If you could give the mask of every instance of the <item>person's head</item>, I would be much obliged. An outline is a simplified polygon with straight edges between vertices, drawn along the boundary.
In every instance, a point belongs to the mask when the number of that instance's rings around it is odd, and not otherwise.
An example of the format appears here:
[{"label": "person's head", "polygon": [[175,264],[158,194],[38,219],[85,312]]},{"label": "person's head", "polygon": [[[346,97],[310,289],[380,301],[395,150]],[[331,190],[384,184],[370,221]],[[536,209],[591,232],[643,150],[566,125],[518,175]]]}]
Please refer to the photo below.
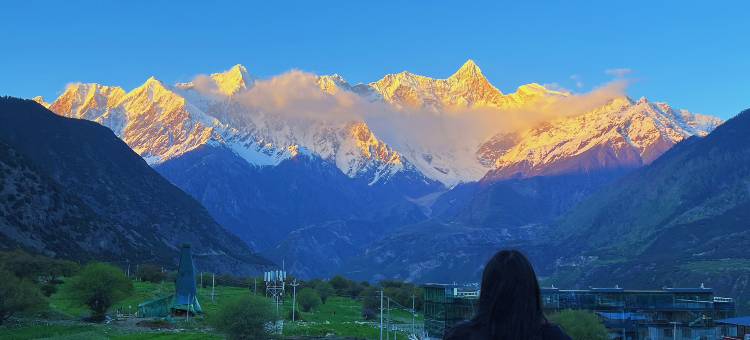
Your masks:
[{"label": "person's head", "polygon": [[483,274],[479,302],[478,321],[483,323],[487,326],[493,339],[535,339],[539,337],[541,326],[546,320],[543,313],[540,290],[536,275],[529,260],[521,253],[515,250],[502,250],[495,254],[486,265]]}]

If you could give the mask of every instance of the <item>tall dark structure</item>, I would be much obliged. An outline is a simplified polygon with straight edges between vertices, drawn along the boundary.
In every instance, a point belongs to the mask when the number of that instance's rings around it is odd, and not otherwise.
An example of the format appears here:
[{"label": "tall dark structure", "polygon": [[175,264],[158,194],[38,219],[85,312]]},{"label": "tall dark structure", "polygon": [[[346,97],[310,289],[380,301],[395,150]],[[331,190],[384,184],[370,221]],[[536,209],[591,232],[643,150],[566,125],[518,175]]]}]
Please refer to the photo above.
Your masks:
[{"label": "tall dark structure", "polygon": [[181,246],[180,260],[175,285],[175,294],[171,309],[173,314],[188,313],[188,312],[193,314],[202,313],[202,310],[197,298],[197,289],[195,271],[191,253],[191,247],[188,243]]}]

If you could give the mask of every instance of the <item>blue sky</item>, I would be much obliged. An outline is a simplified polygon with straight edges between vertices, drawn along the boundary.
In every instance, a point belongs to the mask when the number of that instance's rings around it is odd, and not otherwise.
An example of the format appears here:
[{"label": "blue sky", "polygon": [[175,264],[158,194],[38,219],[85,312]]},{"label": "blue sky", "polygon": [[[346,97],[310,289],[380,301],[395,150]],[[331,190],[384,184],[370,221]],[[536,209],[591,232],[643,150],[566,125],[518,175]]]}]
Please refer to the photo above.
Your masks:
[{"label": "blue sky", "polygon": [[517,86],[531,82],[554,84],[576,91],[588,91],[613,79],[606,69],[628,69],[632,84],[627,91],[633,98],[644,96],[696,112],[709,113],[727,118],[750,106],[750,24],[750,2],[636,1],[459,1],[455,2],[387,1],[245,1],[12,1],[5,1],[0,12],[0,94],[28,97],[43,95],[50,101],[69,83],[77,81],[119,85],[130,91],[152,75],[168,83],[190,80],[195,74],[221,71],[241,62],[257,77],[269,77],[294,68],[321,74],[338,73],[353,83],[374,81],[386,74],[405,70],[434,77],[447,77],[467,59],[474,59],[489,79],[504,92],[512,92]]}]

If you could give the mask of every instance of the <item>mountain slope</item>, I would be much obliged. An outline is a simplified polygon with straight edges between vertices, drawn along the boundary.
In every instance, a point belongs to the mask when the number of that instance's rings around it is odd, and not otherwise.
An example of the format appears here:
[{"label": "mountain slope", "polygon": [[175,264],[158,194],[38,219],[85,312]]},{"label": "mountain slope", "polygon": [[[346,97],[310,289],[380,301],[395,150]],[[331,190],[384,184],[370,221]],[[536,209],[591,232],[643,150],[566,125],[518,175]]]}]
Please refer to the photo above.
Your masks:
[{"label": "mountain slope", "polygon": [[[431,207],[431,221],[416,224],[376,242],[366,248],[367,253],[384,255],[362,258],[348,267],[360,266],[369,270],[361,277],[370,278],[393,275],[414,280],[454,280],[461,276],[452,277],[441,268],[461,268],[463,275],[477,278],[478,270],[492,248],[519,247],[545,258],[535,243],[549,232],[551,224],[593,194],[619,178],[651,162],[675,144],[693,135],[705,135],[721,122],[716,119],[673,110],[665,104],[619,98],[605,106],[582,115],[558,119],[519,133],[499,135],[483,145],[476,155],[482,161],[497,164],[480,182],[462,184],[441,195]],[[462,232],[473,236],[458,237]]]},{"label": "mountain slope", "polygon": [[[7,144],[0,142],[0,203],[0,249],[12,249],[18,246],[51,256],[69,258],[90,259],[94,253],[98,257],[109,259],[115,258],[119,255],[135,251],[135,242],[149,243],[142,238],[128,239],[118,226],[100,217],[74,196],[68,193],[60,185],[40,171],[33,163]],[[61,232],[70,238],[58,237]]]},{"label": "mountain slope", "polygon": [[[740,270],[749,259],[744,249],[750,244],[750,231],[746,222],[750,208],[750,141],[747,137],[750,132],[750,111],[745,111],[717,128],[714,132],[703,138],[694,137],[679,144],[648,166],[631,174],[588,199],[564,217],[557,227],[555,236],[566,251],[555,253],[561,258],[560,263],[571,264],[582,257],[588,260],[574,265],[582,272],[575,282],[582,284],[628,281],[637,286],[683,282],[691,280],[709,283],[725,294],[744,297],[750,294],[747,275]],[[568,265],[559,270],[571,270]],[[604,271],[610,275],[601,276]]]},{"label": "mountain slope", "polygon": [[633,169],[652,162],[675,144],[692,135],[705,136],[722,122],[717,118],[692,114],[686,111],[675,111],[665,103],[652,103],[643,98],[636,103],[625,97],[620,97],[601,107],[581,115],[554,120],[512,136],[503,135],[497,136],[481,147],[478,157],[484,161],[494,163],[494,168],[486,175],[484,180],[496,180],[514,177],[527,177],[626,169]]},{"label": "mountain slope", "polygon": [[[254,254],[238,239],[221,228],[196,201],[162,178],[106,128],[86,121],[59,117],[32,101],[5,98],[0,101],[0,139],[37,169],[39,179],[48,178],[62,193],[57,194],[79,203],[71,209],[90,212],[93,221],[104,221],[101,231],[95,231],[107,237],[100,239],[105,248],[108,243],[125,243],[110,250],[109,254],[134,261],[150,261],[171,265],[178,254],[179,243],[190,242],[195,250],[198,264],[207,269],[251,273],[271,263]],[[81,243],[76,238],[78,233],[55,233],[60,240],[42,240],[54,245],[62,240],[71,244]],[[80,256],[96,257],[108,250],[90,249]],[[38,180],[40,186],[49,188],[51,184]],[[38,224],[37,230],[47,228],[51,224]],[[22,244],[26,241],[22,238],[15,241]],[[25,223],[15,228],[26,228]]]},{"label": "mountain slope", "polygon": [[415,205],[408,203],[399,193],[409,189],[395,178],[388,185],[401,185],[397,190],[387,185],[373,187],[365,180],[356,181],[341,173],[336,166],[313,156],[301,154],[274,167],[252,167],[228,149],[222,147],[208,146],[157,166],[156,170],[204,204],[216,219],[244,240],[260,249],[273,247],[295,229],[332,220],[367,219],[373,223],[387,223],[402,224],[425,218]]}]

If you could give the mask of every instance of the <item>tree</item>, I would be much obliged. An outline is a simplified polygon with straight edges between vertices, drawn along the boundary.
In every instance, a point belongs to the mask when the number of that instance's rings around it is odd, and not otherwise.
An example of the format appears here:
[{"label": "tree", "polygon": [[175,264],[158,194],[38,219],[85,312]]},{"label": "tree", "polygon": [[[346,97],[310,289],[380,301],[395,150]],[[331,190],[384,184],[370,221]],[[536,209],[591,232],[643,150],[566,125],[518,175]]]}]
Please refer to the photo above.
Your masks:
[{"label": "tree", "polygon": [[69,291],[74,300],[89,307],[92,311],[92,315],[91,319],[95,321],[103,321],[108,308],[115,303],[129,296],[133,291],[133,287],[132,283],[119,268],[103,263],[92,263],[85,266],[77,276],[73,278],[69,286]]},{"label": "tree", "polygon": [[359,297],[362,291],[363,291],[365,287],[358,283],[353,281],[350,281],[349,287],[345,291],[347,295],[353,298]]},{"label": "tree", "polygon": [[274,314],[272,306],[269,300],[263,297],[249,296],[244,297],[231,301],[221,306],[215,315],[208,320],[217,330],[225,333],[229,339],[268,339],[270,335],[267,329],[266,325],[274,320]]},{"label": "tree", "polygon": [[323,304],[325,304],[329,296],[334,295],[335,293],[334,289],[330,283],[323,281],[319,281],[315,287],[315,289],[319,295],[321,300]]},{"label": "tree", "polygon": [[362,315],[365,320],[369,320],[379,313],[380,303],[380,291],[373,287],[367,287],[361,292],[360,296],[363,302],[362,311]]},{"label": "tree", "polygon": [[310,288],[302,288],[297,295],[297,300],[301,307],[303,311],[308,312],[313,309],[318,307],[321,303],[321,299],[318,293],[314,290]]},{"label": "tree", "polygon": [[166,273],[164,273],[160,267],[155,265],[150,264],[146,264],[139,267],[136,276],[140,278],[141,280],[154,283],[159,283],[165,280],[167,277]]},{"label": "tree", "polygon": [[56,283],[58,277],[63,276],[70,276],[76,273],[80,269],[77,263],[71,261],[55,259],[39,255],[32,255],[21,250],[16,250],[12,252],[0,252],[0,266],[11,272],[21,279],[25,278],[40,283],[49,282]]},{"label": "tree", "polygon": [[603,340],[608,339],[608,334],[607,330],[596,314],[587,311],[573,310],[565,310],[550,316],[550,321],[557,324],[572,338],[578,340]]},{"label": "tree", "polygon": [[44,299],[41,294],[38,287],[33,283],[26,279],[20,279],[10,272],[6,270],[0,269],[0,325],[6,320],[18,312],[27,312],[36,310],[44,306]]},{"label": "tree", "polygon": [[332,278],[329,282],[332,286],[338,295],[344,295],[349,287],[351,282],[345,278],[339,275],[337,275]]}]

